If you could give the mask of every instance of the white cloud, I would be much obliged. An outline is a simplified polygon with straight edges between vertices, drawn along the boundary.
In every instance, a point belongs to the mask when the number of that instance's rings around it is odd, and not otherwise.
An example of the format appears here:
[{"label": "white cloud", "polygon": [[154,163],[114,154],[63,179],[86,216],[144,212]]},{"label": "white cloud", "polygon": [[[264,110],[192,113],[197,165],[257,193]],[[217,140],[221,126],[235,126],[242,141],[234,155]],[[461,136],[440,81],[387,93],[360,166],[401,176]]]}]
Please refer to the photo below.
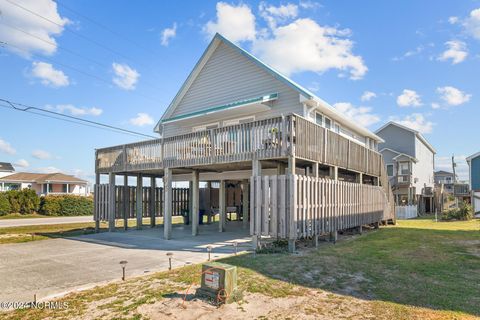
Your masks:
[{"label": "white cloud", "polygon": [[102,114],[103,110],[99,108],[93,107],[89,108],[83,107],[74,107],[76,106],[69,104],[65,104],[67,105],[58,105],[54,107],[52,106],[46,106],[46,109],[49,110],[55,111],[61,113],[67,112],[74,116],[81,116],[85,115],[98,116]]},{"label": "white cloud", "polygon": [[10,145],[10,143],[4,140],[0,139],[0,151],[4,153],[12,155],[16,154],[16,150]]},{"label": "white cloud", "polygon": [[273,36],[259,39],[253,43],[252,51],[265,61],[284,74],[288,75],[305,71],[324,72],[330,69],[337,69],[350,72],[350,79],[359,79],[363,77],[368,69],[365,65],[361,56],[357,56],[352,53],[353,43],[350,39],[343,38],[351,32],[348,30],[321,26],[311,19],[299,19],[287,25],[279,27],[273,30]]},{"label": "white cloud", "polygon": [[301,1],[299,2],[299,6],[303,9],[315,9],[322,6],[321,5],[319,2],[316,2],[307,0],[305,1]]},{"label": "white cloud", "polygon": [[112,80],[117,86],[125,90],[131,90],[135,89],[135,86],[139,79],[140,75],[137,71],[126,64],[113,63],[112,66],[115,75]]},{"label": "white cloud", "polygon": [[469,101],[472,95],[464,92],[454,87],[450,86],[446,86],[444,87],[440,87],[436,90],[440,95],[440,97],[447,105],[452,106],[457,106],[465,103]]},{"label": "white cloud", "polygon": [[469,34],[473,37],[480,40],[480,8],[478,8],[471,11],[469,17],[466,18],[463,24],[464,27],[468,34]]},{"label": "white cloud", "polygon": [[377,96],[376,93],[375,93],[371,91],[364,91],[364,92],[361,97],[361,101],[369,101]]},{"label": "white cloud", "polygon": [[151,125],[154,124],[154,120],[151,116],[146,113],[139,113],[138,112],[137,117],[132,118],[129,120],[130,124],[137,126]]},{"label": "white cloud", "polygon": [[422,133],[431,133],[433,130],[434,123],[430,121],[427,120],[423,114],[417,113],[413,113],[402,118],[396,117],[391,117],[390,120],[398,123],[414,130],[418,131]]},{"label": "white cloud", "polygon": [[457,40],[453,40],[445,42],[446,47],[447,45],[447,50],[442,53],[437,59],[438,60],[442,61],[446,61],[450,59],[452,60],[452,64],[457,64],[465,60],[468,55],[467,47],[465,42]]},{"label": "white cloud", "polygon": [[434,109],[438,109],[441,108],[441,107],[439,103],[433,102],[435,103],[431,103],[431,107]]},{"label": "white cloud", "polygon": [[63,171],[61,169],[51,166],[47,166],[49,167],[42,167],[33,169],[32,171],[39,173],[59,173]]},{"label": "white cloud", "polygon": [[231,41],[236,42],[250,40],[254,40],[256,36],[255,17],[250,8],[245,4],[239,4],[238,6],[232,5],[222,2],[218,2],[216,6],[217,16],[215,21],[209,21],[203,28],[203,32],[207,34],[207,36],[211,38],[217,32],[221,34]]},{"label": "white cloud", "polygon": [[354,107],[351,103],[342,102],[336,103],[332,106],[348,118],[352,120],[356,123],[362,126],[367,127],[379,122],[381,118],[377,115],[372,113],[372,108],[368,107]]},{"label": "white cloud", "polygon": [[32,76],[41,79],[41,83],[44,85],[54,87],[62,87],[67,86],[70,84],[68,76],[67,76],[60,70],[55,69],[51,64],[43,62],[32,62]]},{"label": "white cloud", "polygon": [[166,28],[162,31],[161,44],[164,46],[168,46],[171,39],[173,39],[176,35],[177,25],[175,22],[171,28]]},{"label": "white cloud", "polygon": [[29,164],[27,160],[23,159],[20,159],[14,163],[14,166],[24,168],[29,167],[30,164]]},{"label": "white cloud", "polygon": [[289,19],[297,17],[298,13],[298,6],[294,4],[289,3],[285,5],[275,6],[271,5],[267,5],[265,2],[261,2],[259,6],[260,15],[266,20],[270,28],[272,29],[276,28],[277,23],[286,21]]},{"label": "white cloud", "polygon": [[[466,161],[466,155],[459,155],[454,157],[454,161],[456,164],[455,170],[459,180],[468,180],[469,178],[468,169],[468,165]],[[435,170],[442,170],[450,172],[453,172],[452,165],[452,160],[451,156],[435,156]]]},{"label": "white cloud", "polygon": [[[7,1],[2,1],[1,13],[0,17],[3,23],[0,23],[0,40],[10,45],[6,45],[7,49],[24,57],[30,57],[32,53],[39,53],[47,55],[53,54],[56,50],[57,46],[55,37],[60,35],[63,31],[66,24],[68,24],[69,20],[59,15],[56,2],[52,0],[24,0],[20,1],[11,1],[33,12],[37,13],[56,23],[54,24],[38,17]],[[43,41],[38,39],[39,37],[55,45],[51,45]],[[33,35],[31,36],[19,30],[22,30]],[[15,27],[11,29],[8,25]]]},{"label": "white cloud", "polygon": [[418,107],[422,105],[421,99],[419,95],[418,95],[416,91],[408,89],[404,89],[401,95],[398,96],[396,101],[399,106],[404,107]]},{"label": "white cloud", "polygon": [[53,157],[50,153],[44,150],[37,149],[32,152],[32,156],[35,158],[43,160],[50,159],[54,158]]},{"label": "white cloud", "polygon": [[459,22],[459,18],[455,16],[452,16],[448,18],[448,22],[451,24],[457,24],[455,23]]}]

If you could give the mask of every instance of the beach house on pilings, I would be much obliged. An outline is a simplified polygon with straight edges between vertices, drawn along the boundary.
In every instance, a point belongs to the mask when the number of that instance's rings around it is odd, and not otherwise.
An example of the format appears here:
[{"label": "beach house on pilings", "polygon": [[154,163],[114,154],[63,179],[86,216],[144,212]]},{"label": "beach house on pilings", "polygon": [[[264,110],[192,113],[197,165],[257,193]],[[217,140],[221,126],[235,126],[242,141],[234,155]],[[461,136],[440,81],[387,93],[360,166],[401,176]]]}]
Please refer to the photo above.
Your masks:
[{"label": "beach house on pilings", "polygon": [[[382,139],[338,112],[327,103],[296,83],[276,71],[217,33],[153,130],[160,138],[141,142],[96,149],[95,221],[108,220],[110,229],[114,231],[115,219],[136,218],[140,225],[143,217],[151,217],[151,225],[155,224],[155,216],[164,216],[162,228],[166,239],[175,238],[175,227],[172,233],[172,216],[183,212],[177,198],[183,194],[187,199],[190,222],[193,236],[201,232],[198,212],[219,215],[218,229],[221,233],[228,224],[248,229],[255,240],[271,237],[288,239],[292,250],[296,239],[315,237],[327,233],[335,236],[337,231],[393,219],[393,199],[382,157],[377,148]],[[137,186],[115,186],[115,175],[122,175],[128,185],[128,176],[137,176]],[[198,194],[215,187],[218,200],[206,201]],[[190,190],[186,193],[171,186],[173,181],[189,181]],[[235,211],[240,222],[227,221],[227,212]],[[100,184],[101,174],[109,175],[109,183]],[[149,179],[149,187],[142,186],[144,179]],[[233,201],[230,192],[238,195]]]}]

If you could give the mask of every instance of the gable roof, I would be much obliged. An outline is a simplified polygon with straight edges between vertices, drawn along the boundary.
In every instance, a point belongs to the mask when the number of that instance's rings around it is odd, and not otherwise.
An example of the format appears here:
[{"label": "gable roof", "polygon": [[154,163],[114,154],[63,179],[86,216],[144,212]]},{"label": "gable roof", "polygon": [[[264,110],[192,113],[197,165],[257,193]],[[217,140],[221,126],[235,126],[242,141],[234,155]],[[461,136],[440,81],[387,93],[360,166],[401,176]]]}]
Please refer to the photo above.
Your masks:
[{"label": "gable roof", "polygon": [[294,81],[285,76],[237,45],[227,39],[218,33],[213,38],[187,78],[162,116],[154,128],[154,132],[160,132],[161,124],[169,121],[174,111],[197,77],[212,55],[221,43],[226,44],[264,70],[276,79],[282,82],[300,94],[305,101],[311,101],[328,113],[327,115],[334,118],[340,119],[351,129],[365,136],[373,139],[379,142],[383,142],[383,139],[367,129],[357,124],[342,114],[328,103],[314,95],[314,94]]},{"label": "gable roof", "polygon": [[4,162],[0,162],[0,172],[14,172],[15,170],[11,163]]},{"label": "gable roof", "polygon": [[478,152],[466,158],[466,161],[469,163],[471,160],[480,156],[480,152]]},{"label": "gable roof", "polygon": [[440,171],[436,171],[435,170],[434,175],[449,175],[453,176],[453,173],[451,172],[444,171],[442,170],[438,170]]},{"label": "gable roof", "polygon": [[387,127],[392,125],[407,131],[414,133],[419,140],[426,145],[428,149],[429,149],[435,154],[436,154],[436,150],[434,148],[424,137],[419,131],[410,128],[393,121],[390,121],[375,131],[375,134],[377,134],[381,131]]},{"label": "gable roof", "polygon": [[19,172],[0,178],[0,181],[7,182],[11,181],[20,182],[25,182],[46,183],[86,183],[86,181],[73,176],[60,173],[53,173],[47,174],[35,173]]},{"label": "gable roof", "polygon": [[384,151],[390,151],[398,155],[393,158],[395,161],[398,158],[403,156],[408,158],[414,162],[418,162],[418,159],[416,158],[401,152],[394,150],[390,148],[383,148],[378,152],[382,153]]}]

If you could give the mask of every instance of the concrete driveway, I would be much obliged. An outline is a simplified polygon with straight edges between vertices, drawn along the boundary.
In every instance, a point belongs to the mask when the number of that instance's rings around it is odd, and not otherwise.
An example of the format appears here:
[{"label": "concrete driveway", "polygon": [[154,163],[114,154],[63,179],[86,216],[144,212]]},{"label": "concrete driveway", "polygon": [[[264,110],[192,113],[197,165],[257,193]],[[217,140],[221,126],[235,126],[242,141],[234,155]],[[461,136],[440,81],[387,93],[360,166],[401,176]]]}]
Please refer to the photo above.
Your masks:
[{"label": "concrete driveway", "polygon": [[25,226],[36,225],[44,225],[63,224],[78,223],[93,222],[93,216],[76,216],[72,217],[54,217],[42,218],[6,219],[0,220],[0,228],[7,227]]},{"label": "concrete driveway", "polygon": [[35,292],[38,299],[55,296],[77,289],[89,287],[121,278],[121,268],[119,264],[120,260],[128,260],[127,277],[168,269],[167,252],[173,252],[173,267],[183,266],[188,262],[197,263],[206,261],[208,257],[206,247],[211,244],[214,248],[212,256],[216,258],[230,255],[234,253],[233,241],[239,241],[239,251],[251,249],[250,238],[246,229],[242,229],[241,223],[229,222],[226,232],[219,233],[217,224],[200,226],[200,235],[196,237],[191,236],[191,230],[189,226],[178,225],[173,227],[173,239],[168,241],[163,239],[163,227],[109,233],[105,232],[69,238],[46,240],[24,243],[0,245],[0,301],[31,301]]}]

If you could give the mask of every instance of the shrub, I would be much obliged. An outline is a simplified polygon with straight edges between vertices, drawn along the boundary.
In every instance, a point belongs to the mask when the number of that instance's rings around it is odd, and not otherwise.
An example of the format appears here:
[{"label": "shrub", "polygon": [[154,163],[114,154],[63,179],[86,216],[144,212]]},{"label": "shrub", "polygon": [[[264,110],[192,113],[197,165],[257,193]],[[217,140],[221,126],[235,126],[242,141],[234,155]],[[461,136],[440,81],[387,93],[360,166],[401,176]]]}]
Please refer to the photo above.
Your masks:
[{"label": "shrub", "polygon": [[40,213],[46,215],[63,216],[86,215],[93,215],[93,197],[86,197],[71,195],[50,195],[48,196],[42,197],[41,204]]},{"label": "shrub", "polygon": [[11,190],[6,192],[7,197],[10,205],[10,213],[30,214],[39,210],[40,200],[35,191],[30,189],[24,189],[22,190]]},{"label": "shrub", "polygon": [[471,220],[473,217],[473,210],[472,206],[467,203],[463,202],[462,202],[459,208],[449,209],[445,210],[442,214],[442,215],[441,219],[446,221],[453,220]]},{"label": "shrub", "polygon": [[0,216],[9,214],[11,211],[11,206],[6,193],[0,193]]}]

